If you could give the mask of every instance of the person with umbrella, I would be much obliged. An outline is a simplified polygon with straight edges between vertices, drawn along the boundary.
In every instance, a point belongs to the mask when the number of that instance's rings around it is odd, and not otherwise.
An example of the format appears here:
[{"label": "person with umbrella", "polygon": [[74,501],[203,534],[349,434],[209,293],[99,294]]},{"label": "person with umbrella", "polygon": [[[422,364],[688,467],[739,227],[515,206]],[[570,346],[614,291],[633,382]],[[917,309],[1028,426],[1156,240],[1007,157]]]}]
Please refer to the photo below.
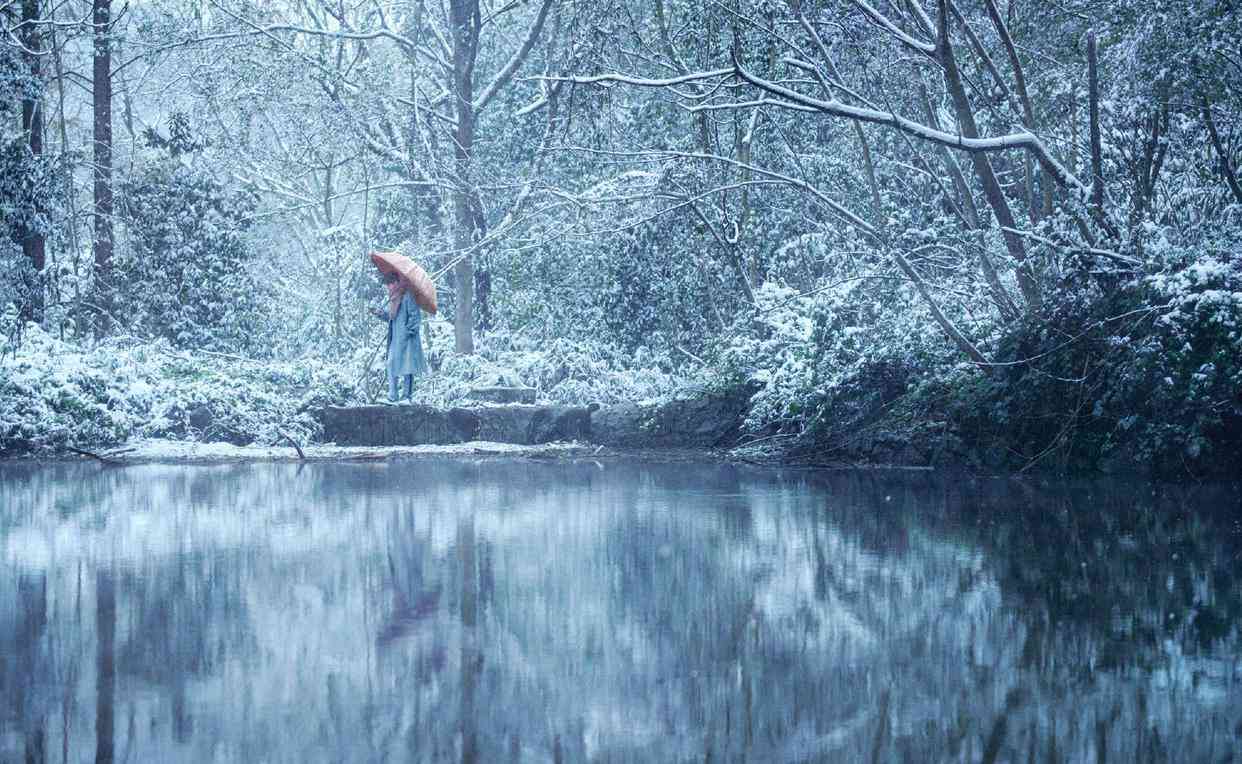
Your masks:
[{"label": "person with umbrella", "polygon": [[434,314],[436,308],[434,285],[423,269],[404,256],[396,253],[371,253],[372,261],[379,269],[387,291],[387,309],[376,309],[376,316],[388,321],[387,348],[387,376],[389,387],[389,401],[407,401],[412,397],[413,377],[425,374],[427,369],[420,336],[420,304]]}]

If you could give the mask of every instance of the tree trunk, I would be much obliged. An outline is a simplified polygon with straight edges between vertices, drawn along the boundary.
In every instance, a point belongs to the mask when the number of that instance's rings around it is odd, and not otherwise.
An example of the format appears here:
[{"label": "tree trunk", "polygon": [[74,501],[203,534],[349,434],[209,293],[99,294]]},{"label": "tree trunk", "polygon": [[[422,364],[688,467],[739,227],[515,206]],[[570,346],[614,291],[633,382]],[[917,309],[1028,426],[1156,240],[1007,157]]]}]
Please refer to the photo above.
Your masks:
[{"label": "tree trunk", "polygon": [[94,48],[93,77],[94,199],[94,258],[97,299],[100,306],[105,312],[98,315],[95,323],[97,336],[102,334],[106,317],[111,315],[111,272],[113,249],[113,199],[111,183],[112,155],[112,115],[111,58],[109,41],[111,18],[111,0],[93,0]]},{"label": "tree trunk", "polygon": [[1219,166],[1227,184],[1237,202],[1242,205],[1242,185],[1240,185],[1225,147],[1216,128],[1211,112],[1211,105],[1205,92],[1200,94],[1202,115],[1209,134],[1210,140],[1219,160]]},{"label": "tree trunk", "polygon": [[493,327],[490,296],[492,287],[491,274],[489,263],[485,260],[475,272],[475,286],[474,293],[477,298],[478,310],[478,327],[481,334],[487,334]]},{"label": "tree trunk", "polygon": [[1103,218],[1104,188],[1102,161],[1102,150],[1100,130],[1099,99],[1096,41],[1094,32],[1090,32],[1087,39],[1089,100],[1089,124],[1092,180],[1091,195],[1091,203],[1095,216]]},{"label": "tree trunk", "polygon": [[[1007,199],[988,157],[983,152],[972,152],[971,158],[976,175],[983,188],[985,196],[1002,231],[1002,235],[1007,249],[1014,260],[1018,285],[1029,311],[1039,311],[1042,302],[1039,286],[1033,277],[1023,241],[1014,231],[1016,223]],[[968,138],[975,138],[979,135],[972,107],[969,102],[949,39],[948,28],[948,14],[945,2],[941,0],[937,55],[944,68],[946,85],[952,98],[961,134]]]},{"label": "tree trunk", "polygon": [[[981,216],[965,178],[956,160],[945,147],[937,145],[934,149],[941,162],[949,173],[963,221],[968,228],[979,231],[979,264],[993,301],[1004,320],[1008,322],[1018,317],[1019,311],[1001,282],[994,263],[987,249],[982,231],[987,227],[987,221]],[[921,80],[918,86],[927,123],[937,129],[941,129],[935,114],[930,96]]]},{"label": "tree trunk", "polygon": [[[25,321],[42,322],[44,311],[43,271],[46,263],[45,237],[41,230],[42,221],[37,219],[23,228],[21,242],[24,254],[30,263],[34,273],[33,281],[29,285],[23,312]],[[22,19],[25,24],[24,45],[30,52],[27,57],[32,76],[38,82],[42,82],[41,49],[41,27],[35,23],[40,17],[39,0],[24,0],[22,6]],[[43,152],[43,111],[40,97],[34,97],[23,101],[22,112],[22,128],[27,133],[32,156],[37,164],[41,159]],[[35,212],[37,218],[41,218],[44,213],[41,203],[36,203]]]},{"label": "tree trunk", "polygon": [[[475,267],[473,296],[476,304],[477,328],[482,335],[492,330],[491,296],[492,286],[490,264],[490,257],[483,257]],[[481,199],[476,189],[471,189],[470,200],[473,224],[472,233],[472,240],[476,242],[487,237],[486,219]]]},{"label": "tree trunk", "polygon": [[[66,81],[64,61],[62,56],[64,46],[58,42],[54,25],[50,30],[50,46],[53,69],[52,73],[57,89],[57,125],[59,136],[59,147],[62,154],[67,154],[70,145],[68,141],[65,103],[66,99]],[[63,192],[68,208],[68,237],[70,257],[75,277],[79,275],[81,266],[79,240],[79,231],[76,186],[72,172],[62,173],[64,185]],[[81,279],[73,278],[74,296],[72,306],[73,325],[76,333],[81,336],[86,329],[82,316],[82,304]],[[56,13],[54,8],[51,17],[55,21]],[[55,289],[55,283],[49,285]]]},{"label": "tree trunk", "polygon": [[1167,96],[1162,95],[1159,104],[1148,119],[1147,134],[1141,154],[1130,164],[1135,186],[1131,211],[1130,228],[1134,229],[1144,217],[1154,197],[1156,184],[1159,178],[1167,148],[1168,104]]},{"label": "tree trunk", "polygon": [[456,291],[454,325],[456,352],[466,354],[474,353],[473,332],[473,259],[469,249],[475,244],[475,224],[472,206],[472,180],[471,165],[475,123],[473,99],[473,77],[481,20],[478,0],[451,0],[450,12],[453,31],[453,94],[456,100],[455,161],[456,179],[454,193],[454,247],[458,261],[454,269]]},{"label": "tree trunk", "polygon": [[35,690],[47,669],[42,657],[42,640],[48,629],[47,574],[33,575],[22,574],[17,576],[17,632],[14,652],[9,654],[15,659],[11,664],[20,668],[20,674],[9,677],[14,679],[6,698],[16,718],[22,719],[24,731],[25,762],[46,762],[46,708]]}]

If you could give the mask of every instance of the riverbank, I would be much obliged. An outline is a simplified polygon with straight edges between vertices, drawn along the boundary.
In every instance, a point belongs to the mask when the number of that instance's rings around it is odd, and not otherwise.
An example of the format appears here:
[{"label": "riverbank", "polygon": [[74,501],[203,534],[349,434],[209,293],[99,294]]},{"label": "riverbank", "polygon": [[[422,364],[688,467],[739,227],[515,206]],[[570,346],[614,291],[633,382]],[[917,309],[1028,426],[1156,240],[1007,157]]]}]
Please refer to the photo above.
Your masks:
[{"label": "riverbank", "polygon": [[1117,453],[1093,470],[1069,470],[1054,458],[1022,462],[1014,452],[967,441],[943,419],[921,427],[907,427],[893,410],[831,441],[814,432],[755,434],[746,430],[750,389],[742,386],[730,391],[656,403],[578,406],[474,403],[445,409],[418,404],[389,405],[325,406],[302,412],[310,427],[292,432],[276,427],[274,442],[230,442],[201,436],[211,428],[210,412],[203,412],[205,428],[175,438],[138,436],[112,443],[65,443],[57,447],[0,454],[0,459],[23,462],[93,460],[108,466],[147,464],[219,464],[253,462],[385,461],[426,457],[444,457],[609,460],[619,458],[666,462],[733,462],[797,468],[943,471],[984,475],[1003,475],[1027,472],[1130,475],[1138,477],[1234,477],[1233,470],[1191,472],[1183,462],[1181,471],[1156,469],[1136,453],[1123,460]]},{"label": "riverbank", "polygon": [[[385,388],[384,372],[365,348],[355,357],[284,360],[256,359],[202,351],[177,350],[164,342],[116,338],[92,345],[61,340],[31,324],[18,348],[0,347],[0,458],[27,455],[56,456],[75,448],[99,451],[149,439],[249,446],[283,445],[288,437],[304,446],[336,442],[341,445],[418,445],[426,441],[398,435],[386,442],[367,441],[367,422],[358,423],[353,434],[343,433],[347,423],[337,418],[334,432],[325,433],[323,412],[334,408],[395,412],[374,404]],[[449,355],[436,359],[435,372],[418,380],[413,400],[424,413],[487,408],[497,400],[537,401],[546,407],[634,406],[692,396],[701,388],[653,362],[645,368],[624,367],[624,359],[561,341],[539,352],[491,351],[474,356]],[[435,443],[455,443],[475,440],[525,442],[477,428],[471,433],[458,429]],[[542,442],[577,439],[574,433],[564,431],[539,438]]]},{"label": "riverbank", "polygon": [[[112,466],[159,463],[176,464],[218,464],[244,462],[320,462],[343,461],[384,461],[401,458],[455,456],[484,456],[554,458],[589,455],[594,448],[580,443],[549,443],[536,446],[480,441],[441,445],[384,446],[380,447],[324,445],[238,445],[222,442],[200,442],[159,439],[140,439],[116,448],[88,452],[84,450],[72,451],[51,458],[95,461]],[[15,461],[45,460],[49,457],[24,457]]]},{"label": "riverbank", "polygon": [[399,455],[441,452],[423,446],[499,450],[488,443],[535,447],[564,442],[628,453],[702,453],[705,458],[813,467],[896,466],[990,474],[1038,472],[1135,475],[1176,479],[1233,476],[1242,464],[1242,400],[1235,389],[1222,404],[1204,396],[1195,407],[1166,408],[1158,397],[1129,407],[1129,416],[1109,418],[1107,404],[1057,395],[1057,382],[1010,370],[1008,379],[961,364],[931,374],[907,364],[875,363],[859,366],[848,380],[795,396],[784,380],[755,369],[705,367],[692,379],[655,369],[628,368],[561,345],[539,353],[493,353],[489,356],[448,356],[433,374],[421,380],[412,405],[375,405],[383,372],[356,375],[349,360],[268,361],[174,350],[164,344],[116,340],[90,347],[60,341],[33,329],[18,353],[0,359],[0,457],[59,458],[83,449],[103,456],[144,443],[163,443],[158,459],[297,459],[292,443],[322,459],[356,458],[367,449],[393,447]]},{"label": "riverbank", "polygon": [[[477,441],[443,445],[388,446],[288,445],[257,445],[241,446],[220,442],[197,442],[145,439],[128,443],[123,446],[96,451],[77,450],[53,454],[0,457],[0,464],[98,463],[106,468],[155,464],[178,465],[216,465],[250,463],[309,463],[388,462],[409,460],[455,458],[543,461],[587,461],[601,464],[620,461],[646,463],[746,463],[767,466],[781,464],[776,461],[750,459],[726,450],[673,448],[653,449],[623,449],[578,442],[558,442],[533,445]],[[891,464],[892,469],[922,469]],[[857,468],[843,463],[840,468]]]}]

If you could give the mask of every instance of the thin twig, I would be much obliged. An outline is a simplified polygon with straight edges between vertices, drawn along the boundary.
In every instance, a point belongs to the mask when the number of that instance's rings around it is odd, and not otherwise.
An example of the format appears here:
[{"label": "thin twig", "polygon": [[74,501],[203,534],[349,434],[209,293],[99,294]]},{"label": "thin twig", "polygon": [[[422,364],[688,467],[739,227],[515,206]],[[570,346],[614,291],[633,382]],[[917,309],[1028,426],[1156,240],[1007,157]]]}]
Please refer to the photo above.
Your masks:
[{"label": "thin twig", "polygon": [[701,365],[706,367],[707,365],[702,359],[679,346],[675,346],[676,349]]}]

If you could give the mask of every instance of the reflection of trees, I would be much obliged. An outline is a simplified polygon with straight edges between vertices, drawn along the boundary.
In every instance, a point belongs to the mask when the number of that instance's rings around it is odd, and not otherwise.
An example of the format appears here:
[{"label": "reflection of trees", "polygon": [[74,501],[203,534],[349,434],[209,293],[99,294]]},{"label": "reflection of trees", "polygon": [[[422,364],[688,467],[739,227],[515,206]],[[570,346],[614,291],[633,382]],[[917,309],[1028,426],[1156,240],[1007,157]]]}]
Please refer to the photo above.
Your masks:
[{"label": "reflection of trees", "polygon": [[[82,490],[30,480],[0,483],[0,496],[20,505],[61,491],[29,518],[5,516],[0,548],[12,551],[11,534],[84,539],[81,579],[65,563],[0,578],[0,677],[7,701],[0,716],[13,757],[47,747],[43,739],[69,726],[78,731],[68,761],[113,748],[116,759],[189,760],[582,760],[1096,760],[1219,760],[1242,712],[1236,680],[1239,538],[1232,518],[1190,507],[1224,505],[1231,497],[1201,489],[1137,493],[1109,484],[1054,486],[870,473],[780,476],[730,467],[550,465],[454,462],[393,465],[308,465],[295,481],[293,468],[88,473]],[[134,495],[150,496],[150,512],[131,509]],[[131,556],[117,563],[106,550],[124,550]],[[76,644],[84,681],[74,680]]]},{"label": "reflection of trees", "polygon": [[[1235,674],[1239,604],[1237,490],[1210,486],[1161,488],[1105,482],[1038,485],[1014,481],[950,481],[932,478],[885,479],[882,485],[868,485],[869,480],[838,476],[821,483],[830,495],[853,498],[832,502],[831,517],[847,529],[860,528],[869,549],[884,549],[890,542],[876,543],[877,535],[897,537],[907,527],[912,554],[927,559],[928,543],[938,538],[980,555],[980,568],[959,579],[965,588],[993,580],[1001,599],[980,617],[955,621],[973,646],[954,660],[923,647],[904,678],[937,689],[944,699],[941,717],[918,744],[952,753],[965,750],[1002,760],[1019,752],[1041,759],[1200,760],[1213,759],[1240,719]],[[940,582],[938,588],[951,588],[953,579]]]},{"label": "reflection of trees", "polygon": [[1242,615],[1237,561],[1242,559],[1242,532],[1237,519],[1242,502],[1236,486],[1154,486],[1142,483],[1083,481],[1037,484],[1014,480],[958,480],[885,474],[881,477],[846,475],[816,478],[815,485],[829,495],[829,521],[849,530],[864,548],[876,553],[900,555],[914,534],[948,540],[985,552],[987,572],[995,576],[1005,598],[1031,627],[1049,631],[1061,627],[1085,629],[1096,639],[1117,643],[1111,649],[1127,651],[1137,642],[1151,647],[1167,637],[1190,637],[1203,646],[1228,634]]},{"label": "reflection of trees", "polygon": [[[397,510],[387,528],[385,589],[391,592],[391,606],[378,623],[375,640],[380,674],[393,680],[383,688],[382,703],[398,713],[381,721],[376,737],[378,751],[400,750],[403,757],[418,761],[451,758],[464,762],[495,761],[520,757],[522,750],[546,751],[551,749],[539,727],[538,694],[533,693],[528,662],[538,646],[521,645],[508,624],[497,618],[492,604],[495,587],[494,548],[477,530],[472,512],[465,510],[453,516],[419,517],[407,510]],[[451,523],[454,533],[452,546],[436,551],[432,544],[430,523]]]},{"label": "reflection of trees", "polygon": [[1144,499],[1098,483],[1097,490],[1037,491],[1008,482],[974,484],[840,475],[816,480],[816,499],[784,511],[758,508],[772,499],[758,495],[751,534],[738,540],[722,513],[718,522],[694,520],[693,508],[680,506],[677,515],[623,515],[609,536],[608,555],[620,575],[610,599],[618,622],[638,624],[659,660],[636,666],[665,714],[665,732],[682,737],[705,729],[704,745],[717,756],[747,755],[783,759],[952,758],[997,761],[1018,757],[1198,759],[1210,755],[1241,717],[1227,702],[1236,639],[1209,654],[1201,652],[1221,634],[1235,634],[1240,596],[1236,576],[1237,542],[1220,543],[1228,527],[1184,506],[1217,506],[1220,497],[1179,492]]},{"label": "reflection of trees", "polygon": [[459,719],[461,739],[461,764],[475,764],[479,757],[478,713],[476,703],[479,676],[483,667],[483,656],[478,625],[479,607],[479,591],[474,518],[471,510],[461,514],[457,521],[457,555],[460,568],[461,593],[460,608],[461,633],[460,638],[460,702]]},{"label": "reflection of trees", "polygon": [[240,583],[240,561],[235,554],[199,554],[181,556],[159,563],[147,563],[141,571],[122,578],[126,606],[130,612],[128,634],[118,650],[119,668],[124,675],[150,683],[165,693],[173,741],[186,744],[193,731],[193,719],[187,694],[189,684],[209,676],[229,657],[244,655],[251,647],[250,627]]},{"label": "reflection of trees", "polygon": [[[26,761],[44,761],[47,744],[47,723],[53,690],[40,680],[52,672],[51,660],[48,653],[47,632],[48,609],[46,576],[42,574],[19,574],[12,583],[12,590],[0,583],[0,652],[0,697],[4,697],[4,704],[0,711],[0,734],[11,727],[19,732],[23,755]],[[5,750],[0,746],[0,759],[4,756]]]},{"label": "reflection of trees", "polygon": [[[436,633],[441,644],[469,646],[462,627],[469,570],[496,599],[478,609],[478,672],[464,650],[450,650],[429,684],[425,666],[396,683],[426,710],[407,752],[430,757],[454,750],[459,721],[474,719],[479,760],[498,760],[525,748],[565,759],[665,760],[744,757],[778,760],[979,760],[1072,759],[1205,756],[1238,719],[1217,705],[1201,719],[1173,707],[1198,708],[1204,703],[1174,677],[1160,680],[1176,700],[1160,699],[1151,675],[1107,669],[1098,635],[1115,621],[1097,610],[1164,611],[1169,597],[1136,575],[1143,557],[1179,554],[1178,560],[1151,565],[1163,582],[1169,565],[1205,571],[1194,580],[1220,582],[1227,551],[1201,516],[1172,521],[1150,506],[1147,528],[1078,522],[1073,542],[1039,494],[994,484],[847,476],[811,480],[800,492],[779,481],[741,476],[712,482],[710,493],[683,472],[656,472],[648,483],[626,475],[583,494],[565,488],[544,507],[536,493],[509,499],[540,511],[543,560],[525,560],[531,536],[519,536],[516,548],[458,528],[453,550],[434,553],[426,536],[392,534],[390,577],[405,594],[394,598],[393,614],[425,612],[416,602],[436,601],[440,609],[422,633]],[[1066,585],[1049,585],[1073,572],[1071,549],[1091,548],[1122,578],[1073,595],[1096,597],[1094,607],[1061,604]],[[1116,637],[1131,666],[1160,670],[1176,660]],[[1100,512],[1100,496],[1086,492],[1069,513]],[[1197,632],[1164,630],[1178,645],[1198,645]],[[393,642],[392,653],[420,643],[408,633]],[[1209,598],[1227,613],[1232,605],[1218,588]],[[1119,498],[1105,510],[1117,515],[1134,510]],[[1122,533],[1117,550],[1104,543],[1109,533]],[[476,563],[469,563],[467,540],[473,538]],[[565,506],[587,519],[565,518]]]},{"label": "reflection of trees", "polygon": [[96,751],[95,758],[96,764],[113,764],[115,749],[115,705],[116,683],[115,660],[116,606],[115,581],[111,570],[101,566],[96,572],[96,622],[97,644],[96,679]]},{"label": "reflection of trees", "polygon": [[1021,511],[1012,511],[1016,496],[995,483],[981,486],[948,517],[961,534],[986,550],[1012,616],[1023,625],[1018,671],[1058,688],[1056,696],[1035,688],[1037,701],[1017,714],[1027,724],[1059,731],[1036,742],[1032,732],[1023,736],[1034,750],[1107,754],[1110,759],[1163,761],[1219,760],[1223,752],[1236,749],[1242,714],[1235,676],[1242,593],[1237,569],[1242,541],[1237,529],[1237,487],[1205,486],[1160,487],[1094,482],[1035,488],[1020,484]]},{"label": "reflection of trees", "polygon": [[1235,510],[1242,507],[1235,493],[1221,487],[1164,487],[1155,491],[1150,487],[1082,483],[1050,490],[1023,490],[1023,512],[1000,511],[1008,497],[984,494],[973,506],[974,514],[994,514],[991,524],[974,524],[980,541],[991,547],[1006,594],[1015,598],[1025,612],[1049,631],[1064,623],[1083,627],[1100,640],[1106,666],[1117,665],[1136,643],[1149,647],[1168,637],[1187,638],[1204,647],[1228,635],[1242,616],[1237,562],[1242,546]]},{"label": "reflection of trees", "polygon": [[[906,572],[875,565],[875,556],[815,515],[805,503],[772,509],[788,497],[764,491],[761,483],[725,487],[720,497],[705,496],[698,505],[679,505],[676,513],[618,516],[606,553],[618,576],[609,600],[618,620],[633,623],[647,638],[642,651],[657,657],[634,665],[643,674],[634,694],[661,698],[661,736],[645,741],[647,748],[627,748],[623,738],[616,741],[618,756],[753,758],[765,760],[813,760],[823,756],[864,756],[874,748],[869,732],[883,727],[888,715],[881,687],[869,685],[873,646],[885,630],[887,609],[907,604],[897,599]],[[865,596],[868,586],[878,586],[877,596]],[[735,517],[749,518],[739,530]]]}]

